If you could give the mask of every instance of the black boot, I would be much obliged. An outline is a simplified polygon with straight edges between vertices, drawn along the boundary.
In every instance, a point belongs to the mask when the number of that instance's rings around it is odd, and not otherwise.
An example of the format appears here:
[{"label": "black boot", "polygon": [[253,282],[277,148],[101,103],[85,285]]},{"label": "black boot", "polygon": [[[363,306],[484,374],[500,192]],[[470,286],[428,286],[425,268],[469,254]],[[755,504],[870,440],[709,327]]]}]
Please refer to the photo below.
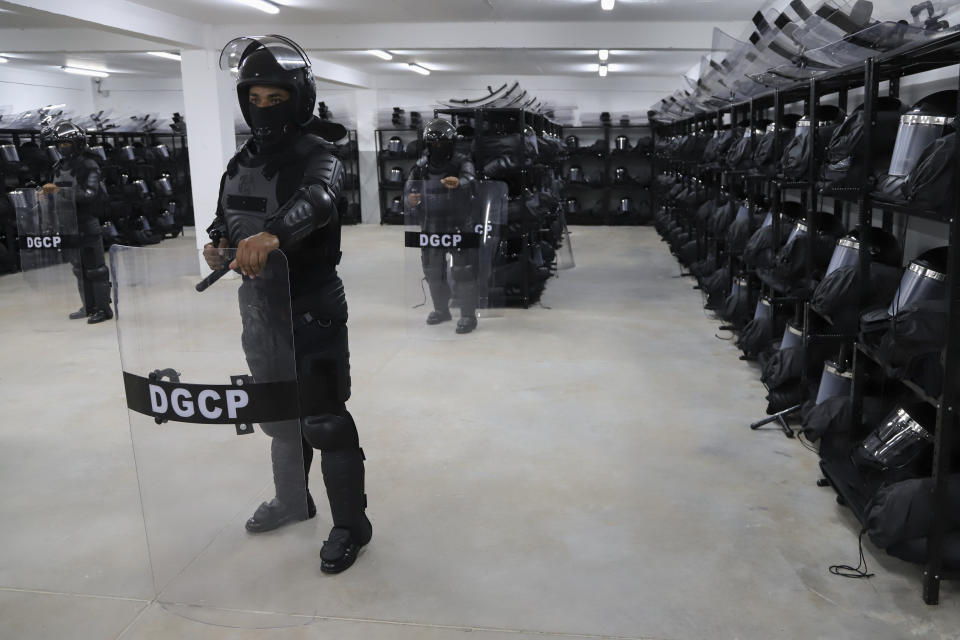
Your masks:
[{"label": "black boot", "polygon": [[87,319],[87,324],[96,324],[113,318],[113,313],[109,308],[95,310]]},{"label": "black boot", "polygon": [[435,325],[452,319],[449,309],[442,311],[433,311],[429,313],[426,322],[429,325]]},{"label": "black boot", "polygon": [[87,313],[85,307],[81,307],[78,311],[73,312],[69,314],[69,319],[73,320],[87,318]]},{"label": "black boot", "polygon": [[360,551],[372,538],[372,526],[365,513],[366,499],[364,492],[364,459],[362,448],[353,450],[340,450],[322,453],[321,465],[334,525],[321,550],[321,572],[333,574],[341,572],[352,566]]},{"label": "black boot", "polygon": [[313,518],[316,514],[316,508],[311,495],[307,489],[306,479],[308,471],[305,467],[307,458],[304,454],[298,428],[295,435],[291,433],[286,437],[274,437],[271,442],[271,455],[276,497],[270,501],[262,503],[245,525],[247,531],[253,533],[261,533],[277,529],[285,525]]},{"label": "black boot", "polygon": [[478,323],[476,316],[467,316],[465,317],[461,317],[458,321],[456,329],[456,333],[460,334],[464,334],[472,332],[477,327]]}]

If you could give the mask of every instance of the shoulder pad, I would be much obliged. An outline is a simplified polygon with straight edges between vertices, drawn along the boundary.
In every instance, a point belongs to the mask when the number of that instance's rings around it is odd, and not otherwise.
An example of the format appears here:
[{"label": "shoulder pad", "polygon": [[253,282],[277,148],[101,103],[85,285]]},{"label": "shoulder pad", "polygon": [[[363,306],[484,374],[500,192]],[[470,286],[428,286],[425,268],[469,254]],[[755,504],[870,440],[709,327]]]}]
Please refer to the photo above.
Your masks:
[{"label": "shoulder pad", "polygon": [[304,134],[298,139],[294,147],[295,153],[302,157],[308,157],[320,151],[331,153],[336,150],[336,146],[321,137],[311,134]]}]

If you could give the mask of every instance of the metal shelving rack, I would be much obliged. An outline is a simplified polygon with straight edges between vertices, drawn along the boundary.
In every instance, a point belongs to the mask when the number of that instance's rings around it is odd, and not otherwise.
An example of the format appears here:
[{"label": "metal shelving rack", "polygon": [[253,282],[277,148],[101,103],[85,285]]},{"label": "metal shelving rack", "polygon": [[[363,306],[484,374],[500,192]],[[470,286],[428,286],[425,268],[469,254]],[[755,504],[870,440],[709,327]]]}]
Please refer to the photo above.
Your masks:
[{"label": "metal shelving rack", "polygon": [[[945,568],[943,548],[947,521],[947,483],[958,423],[957,414],[960,409],[960,247],[960,145],[956,145],[954,164],[954,197],[945,211],[924,211],[908,206],[893,205],[873,200],[865,184],[853,192],[841,193],[824,192],[818,183],[817,159],[811,157],[808,179],[803,182],[770,184],[774,225],[779,225],[783,192],[793,189],[802,189],[812,250],[818,214],[818,197],[833,199],[835,213],[855,204],[858,210],[857,223],[861,245],[859,266],[861,282],[866,282],[869,274],[869,236],[866,231],[873,225],[873,210],[881,212],[883,229],[892,230],[894,215],[934,220],[947,225],[949,247],[947,285],[949,299],[946,340],[941,353],[943,372],[942,391],[938,397],[931,397],[920,387],[907,381],[902,385],[920,400],[936,408],[937,416],[934,441],[932,484],[934,510],[923,575],[922,596],[927,604],[938,604],[941,581],[960,579],[957,567]],[[753,115],[758,102],[772,102],[775,125],[779,128],[786,104],[805,101],[807,114],[824,96],[837,95],[841,107],[845,107],[847,91],[863,87],[864,122],[872,123],[874,104],[881,82],[888,82],[890,95],[898,95],[900,78],[957,64],[960,59],[960,33],[951,33],[910,48],[879,55],[853,67],[831,72],[773,90],[752,100],[659,126],[656,136],[693,132],[699,122],[712,117],[722,119],[724,111],[735,111],[748,105]],[[865,368],[878,359],[866,345],[854,343],[852,353],[854,379],[851,392],[854,428],[861,423]],[[865,519],[865,505],[859,504],[855,496],[845,495],[841,483],[833,482],[839,496],[861,522]],[[823,336],[810,332],[811,312],[808,305],[804,305],[804,344]],[[865,157],[869,160],[864,175],[871,175],[871,127],[864,128]],[[843,471],[821,464],[827,478]],[[810,136],[817,136],[817,118],[812,117]],[[657,168],[662,169],[665,160],[672,169],[677,166],[668,159],[659,158]],[[811,275],[813,252],[808,251],[807,276]],[[852,342],[850,335],[841,337]]]},{"label": "metal shelving rack", "polygon": [[[403,224],[403,215],[402,196],[405,180],[410,170],[419,158],[419,154],[411,155],[406,153],[406,148],[409,143],[420,140],[420,133],[418,129],[404,128],[392,128],[390,129],[377,129],[375,133],[378,181],[381,218],[381,224]],[[388,140],[392,137],[399,137],[403,143],[404,151],[397,153],[393,153],[388,150]],[[400,182],[391,182],[388,177],[391,166],[397,166],[403,171],[403,177]],[[390,208],[395,198],[400,198],[400,208]]]}]

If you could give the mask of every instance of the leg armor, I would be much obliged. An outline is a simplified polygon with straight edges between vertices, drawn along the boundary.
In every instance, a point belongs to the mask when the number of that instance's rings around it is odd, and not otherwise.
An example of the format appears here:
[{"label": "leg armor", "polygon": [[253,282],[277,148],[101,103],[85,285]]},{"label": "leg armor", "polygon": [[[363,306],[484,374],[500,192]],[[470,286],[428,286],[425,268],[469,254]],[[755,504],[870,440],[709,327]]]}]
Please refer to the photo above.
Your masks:
[{"label": "leg armor", "polygon": [[443,313],[448,311],[451,292],[446,276],[446,255],[443,250],[433,249],[426,249],[421,251],[421,256],[423,271],[427,281],[435,311]]},{"label": "leg armor", "polygon": [[300,421],[305,441],[321,451],[321,467],[333,522],[333,529],[321,553],[323,572],[339,573],[352,565],[361,547],[368,543],[372,535],[372,527],[365,514],[366,505],[364,459],[355,422],[344,405],[350,394],[349,357],[346,324],[335,322],[314,321],[296,335],[302,410],[309,415]]}]

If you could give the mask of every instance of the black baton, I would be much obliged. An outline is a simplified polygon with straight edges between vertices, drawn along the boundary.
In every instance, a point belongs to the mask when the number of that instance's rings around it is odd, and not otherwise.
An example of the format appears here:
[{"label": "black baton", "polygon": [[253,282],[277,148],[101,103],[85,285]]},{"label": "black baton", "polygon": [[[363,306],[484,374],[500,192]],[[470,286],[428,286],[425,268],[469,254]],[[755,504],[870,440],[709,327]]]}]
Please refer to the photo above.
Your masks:
[{"label": "black baton", "polygon": [[226,266],[214,271],[198,283],[196,284],[195,288],[197,292],[202,292],[204,291],[230,271],[229,266]]}]

